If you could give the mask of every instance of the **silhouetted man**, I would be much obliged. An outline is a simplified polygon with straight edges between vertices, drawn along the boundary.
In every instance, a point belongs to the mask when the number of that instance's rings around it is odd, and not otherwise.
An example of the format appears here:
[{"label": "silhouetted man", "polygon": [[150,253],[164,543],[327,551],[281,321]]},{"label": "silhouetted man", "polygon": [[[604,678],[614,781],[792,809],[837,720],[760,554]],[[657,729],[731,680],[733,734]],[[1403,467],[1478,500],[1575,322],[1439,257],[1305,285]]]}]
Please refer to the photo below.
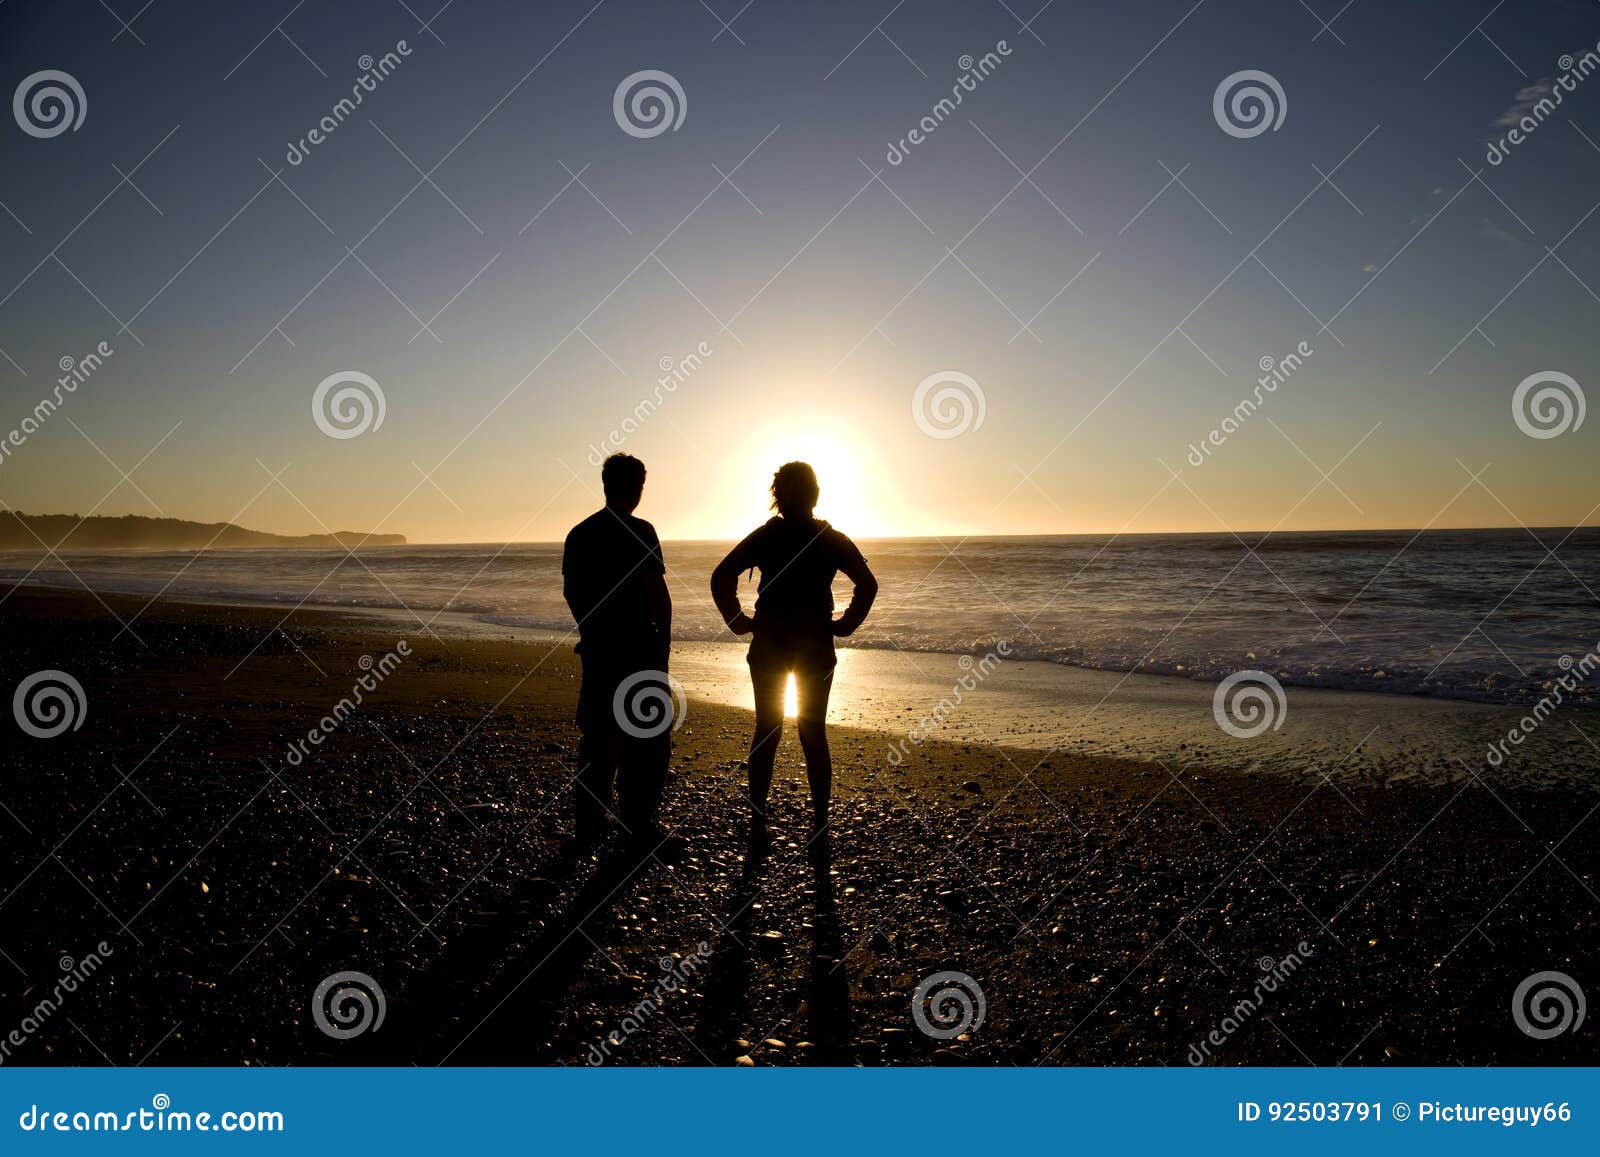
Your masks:
[{"label": "silhouetted man", "polygon": [[660,543],[653,525],[632,515],[641,500],[646,474],[644,463],[629,454],[613,454],[601,467],[606,506],[574,527],[565,540],[562,565],[564,597],[579,627],[582,676],[577,721],[580,729],[574,834],[580,847],[590,847],[602,840],[611,826],[613,779],[618,779],[620,820],[630,842],[647,853],[663,847],[664,839],[655,820],[670,754],[673,700],[666,678],[670,642],[671,604]]}]

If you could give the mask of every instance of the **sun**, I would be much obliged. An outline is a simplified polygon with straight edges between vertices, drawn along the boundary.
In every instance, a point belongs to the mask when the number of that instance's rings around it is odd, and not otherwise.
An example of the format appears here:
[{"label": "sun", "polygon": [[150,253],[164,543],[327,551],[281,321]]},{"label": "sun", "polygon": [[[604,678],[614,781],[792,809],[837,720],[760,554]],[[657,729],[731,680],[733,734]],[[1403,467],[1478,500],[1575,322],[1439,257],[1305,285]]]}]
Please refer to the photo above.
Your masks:
[{"label": "sun", "polygon": [[744,441],[749,449],[736,457],[723,477],[724,492],[729,500],[729,537],[743,534],[771,516],[768,487],[775,470],[785,462],[797,460],[809,462],[817,473],[820,491],[816,514],[852,537],[871,537],[886,534],[893,521],[892,503],[872,469],[876,452],[844,424],[829,419],[788,420],[759,431]]}]

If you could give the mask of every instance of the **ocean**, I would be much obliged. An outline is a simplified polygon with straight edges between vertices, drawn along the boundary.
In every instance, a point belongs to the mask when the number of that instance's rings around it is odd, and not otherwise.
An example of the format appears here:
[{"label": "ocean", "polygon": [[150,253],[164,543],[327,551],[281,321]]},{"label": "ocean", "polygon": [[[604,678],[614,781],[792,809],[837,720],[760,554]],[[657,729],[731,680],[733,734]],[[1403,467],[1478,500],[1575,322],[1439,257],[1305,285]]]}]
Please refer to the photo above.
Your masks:
[{"label": "ocean", "polygon": [[[1600,528],[1574,530],[1412,531],[1163,535],[1002,537],[862,541],[882,589],[872,616],[851,647],[978,655],[1005,641],[1012,657],[1118,672],[1134,671],[1216,681],[1244,668],[1266,670],[1283,684],[1501,703],[1533,703],[1566,667],[1600,645]],[[559,544],[421,545],[358,550],[137,551],[65,553],[61,562],[18,553],[0,554],[0,579],[207,600],[411,611],[441,634],[464,623],[559,635],[573,626],[560,594]],[[669,542],[665,546],[678,640],[732,643],[708,597],[708,574],[727,548],[725,543]],[[1600,706],[1600,687],[1584,684],[1565,698],[1569,705]],[[842,579],[835,595],[842,608],[849,590]]]}]

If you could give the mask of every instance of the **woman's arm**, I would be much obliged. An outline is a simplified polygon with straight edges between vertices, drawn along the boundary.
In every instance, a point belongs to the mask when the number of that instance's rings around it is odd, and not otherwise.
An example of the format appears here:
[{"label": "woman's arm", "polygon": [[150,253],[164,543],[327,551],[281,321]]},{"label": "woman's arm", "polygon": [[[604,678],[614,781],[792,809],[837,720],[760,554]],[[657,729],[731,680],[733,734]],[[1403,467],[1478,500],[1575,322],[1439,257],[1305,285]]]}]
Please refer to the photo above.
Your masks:
[{"label": "woman's arm", "polygon": [[833,624],[833,634],[838,637],[848,637],[859,627],[868,615],[878,592],[878,584],[864,557],[851,545],[840,561],[840,568],[853,582],[854,588],[851,600],[843,614]]},{"label": "woman's arm", "polygon": [[746,569],[747,539],[733,549],[717,566],[712,573],[710,585],[713,601],[728,627],[737,635],[749,634],[753,629],[753,620],[744,613],[738,595],[738,576]]}]

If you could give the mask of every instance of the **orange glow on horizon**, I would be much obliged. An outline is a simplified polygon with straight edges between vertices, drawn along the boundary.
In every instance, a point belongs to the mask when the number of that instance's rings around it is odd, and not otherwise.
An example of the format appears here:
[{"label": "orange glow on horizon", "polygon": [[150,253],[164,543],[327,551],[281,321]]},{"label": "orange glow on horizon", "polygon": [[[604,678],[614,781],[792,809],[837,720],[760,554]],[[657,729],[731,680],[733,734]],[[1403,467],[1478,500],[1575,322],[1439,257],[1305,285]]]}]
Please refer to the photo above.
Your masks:
[{"label": "orange glow on horizon", "polygon": [[785,462],[796,460],[811,463],[818,477],[820,494],[816,514],[853,538],[935,535],[945,529],[905,505],[890,477],[877,468],[883,454],[849,425],[833,418],[788,418],[745,436],[739,449],[709,469],[705,504],[681,524],[663,527],[663,536],[682,539],[738,539],[771,517],[769,485],[774,471]]}]

